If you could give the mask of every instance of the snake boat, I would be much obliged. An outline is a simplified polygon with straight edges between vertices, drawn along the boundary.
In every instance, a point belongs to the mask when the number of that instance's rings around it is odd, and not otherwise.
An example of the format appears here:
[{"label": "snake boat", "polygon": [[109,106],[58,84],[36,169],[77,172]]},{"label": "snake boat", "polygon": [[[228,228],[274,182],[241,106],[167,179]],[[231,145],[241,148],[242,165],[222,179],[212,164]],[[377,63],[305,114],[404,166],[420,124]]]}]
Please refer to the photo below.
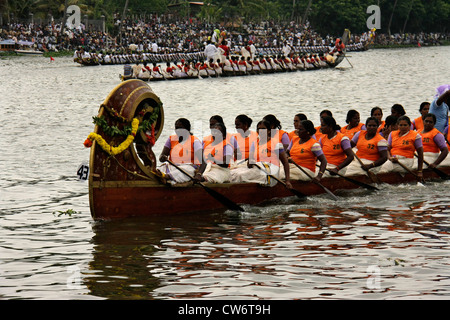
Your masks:
[{"label": "snake boat", "polygon": [[[126,80],[115,87],[100,106],[98,116],[94,118],[95,128],[85,141],[85,146],[90,147],[89,182],[89,198],[91,214],[94,220],[108,220],[139,216],[182,214],[226,210],[227,207],[219,196],[239,205],[256,205],[272,199],[296,196],[281,183],[271,187],[254,183],[194,184],[179,186],[167,184],[158,172],[156,158],[152,148],[164,129],[164,110],[162,102],[147,83],[140,80]],[[332,192],[343,189],[354,189],[373,184],[368,176],[362,175],[342,178],[338,177],[322,178],[322,186],[311,182],[299,181],[291,181],[294,188],[306,196],[316,195],[325,193],[325,187]],[[402,175],[395,173],[377,174],[382,183],[395,184],[411,182],[417,180],[413,172]],[[424,170],[423,174],[425,179],[440,178],[434,171]],[[443,172],[450,175],[450,167],[441,167]]]}]

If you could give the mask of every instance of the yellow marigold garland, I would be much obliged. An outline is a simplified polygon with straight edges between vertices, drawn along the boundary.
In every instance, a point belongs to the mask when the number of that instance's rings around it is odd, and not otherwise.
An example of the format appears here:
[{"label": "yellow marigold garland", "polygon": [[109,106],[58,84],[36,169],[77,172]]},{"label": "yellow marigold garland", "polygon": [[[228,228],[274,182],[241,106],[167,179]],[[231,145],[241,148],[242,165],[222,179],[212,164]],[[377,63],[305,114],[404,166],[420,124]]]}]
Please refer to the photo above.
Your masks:
[{"label": "yellow marigold garland", "polygon": [[132,121],[132,131],[130,135],[128,135],[126,139],[119,146],[115,147],[110,145],[104,140],[102,136],[93,132],[89,134],[84,144],[88,148],[92,146],[93,141],[95,141],[101,146],[103,150],[111,155],[115,155],[119,154],[128,148],[134,140],[136,134],[139,126],[139,121],[136,117]]}]

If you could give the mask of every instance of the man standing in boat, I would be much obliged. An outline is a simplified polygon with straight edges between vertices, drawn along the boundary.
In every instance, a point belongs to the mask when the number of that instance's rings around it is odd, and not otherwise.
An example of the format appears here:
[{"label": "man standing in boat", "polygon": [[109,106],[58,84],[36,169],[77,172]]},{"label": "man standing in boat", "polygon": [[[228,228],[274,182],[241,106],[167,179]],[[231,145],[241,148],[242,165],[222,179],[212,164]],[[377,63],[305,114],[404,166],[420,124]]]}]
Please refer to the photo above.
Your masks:
[{"label": "man standing in boat", "polygon": [[210,61],[211,59],[215,62],[218,54],[218,50],[216,44],[213,44],[209,39],[205,48],[204,53],[206,57],[206,61]]},{"label": "man standing in boat", "polygon": [[450,84],[446,84],[448,85],[443,85],[439,86],[436,90],[437,93],[433,101],[430,106],[429,113],[436,115],[436,122],[435,127],[442,133],[444,133],[445,129],[448,125],[448,121],[450,101]]}]

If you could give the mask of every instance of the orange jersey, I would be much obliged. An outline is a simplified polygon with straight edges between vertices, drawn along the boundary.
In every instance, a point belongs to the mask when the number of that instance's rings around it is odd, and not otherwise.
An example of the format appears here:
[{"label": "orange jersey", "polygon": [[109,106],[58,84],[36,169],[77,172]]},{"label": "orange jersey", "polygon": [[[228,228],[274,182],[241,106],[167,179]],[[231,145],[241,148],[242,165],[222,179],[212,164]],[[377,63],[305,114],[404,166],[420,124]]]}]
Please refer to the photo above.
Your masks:
[{"label": "orange jersey", "polygon": [[[222,142],[215,144],[213,144],[214,140],[213,139],[209,139],[206,141],[204,141],[203,149],[205,162],[209,162],[219,164],[224,164],[226,160],[225,157],[225,147],[228,145],[226,140],[222,140]],[[229,150],[232,150],[231,146]]]},{"label": "orange jersey", "polygon": [[368,131],[362,130],[359,134],[358,140],[356,144],[357,151],[356,154],[359,158],[374,161],[378,160],[380,157],[379,150],[387,150],[387,142],[380,134],[376,134],[372,139],[368,140],[364,137]]},{"label": "orange jersey", "polygon": [[359,123],[358,126],[355,127],[350,129],[346,129],[348,128],[348,125],[341,128],[340,132],[346,136],[350,139],[352,139],[354,135],[358,132],[362,130],[362,128],[364,125],[363,123]]},{"label": "orange jersey", "polygon": [[[275,130],[276,132],[273,138],[272,136],[272,139],[274,139],[279,142],[283,144],[289,144],[290,141],[289,136],[288,132],[285,131],[280,129],[274,129],[271,131]],[[286,137],[285,135],[286,133]],[[289,141],[287,141],[288,139]],[[286,143],[283,143],[284,142]]]},{"label": "orange jersey", "polygon": [[297,135],[291,142],[291,147],[289,151],[290,156],[294,162],[314,172],[315,172],[315,168],[317,159],[316,152],[320,151],[321,153],[321,148],[319,143],[315,139],[311,138],[306,142],[300,145],[300,139]]},{"label": "orange jersey", "polygon": [[294,137],[298,136],[296,134],[296,130],[291,131],[288,135],[291,142],[292,140],[293,142]]},{"label": "orange jersey", "polygon": [[423,151],[426,152],[439,153],[440,149],[434,141],[435,136],[440,133],[438,129],[434,128],[433,129],[426,133],[422,132],[421,134],[423,146]]},{"label": "orange jersey", "polygon": [[316,140],[318,141],[325,135],[320,131],[321,127],[322,126],[317,126],[319,127],[315,127],[316,131],[315,136]]},{"label": "orange jersey", "polygon": [[240,152],[241,152],[242,158],[240,159],[248,159],[249,157],[250,148],[254,142],[255,146],[256,145],[258,140],[258,133],[254,131],[250,131],[250,134],[246,137],[244,137],[239,133],[234,134],[233,137],[235,141],[234,148],[239,148]]},{"label": "orange jersey", "polygon": [[378,128],[377,131],[377,133],[380,133],[383,129],[385,126],[385,121],[381,121],[381,123]]},{"label": "orange jersey", "polygon": [[414,119],[414,123],[413,127],[415,128],[412,128],[418,132],[420,132],[424,129],[424,125],[422,117],[421,117]]},{"label": "orange jersey", "polygon": [[201,148],[201,143],[198,138],[190,134],[190,138],[183,142],[181,144],[177,135],[173,135],[169,137],[170,141],[170,152],[169,159],[177,164],[184,163],[192,163],[199,164],[200,160],[195,158],[195,148],[194,143],[197,142],[199,143],[199,147]]},{"label": "orange jersey", "polygon": [[344,150],[348,148],[351,148],[350,143],[348,137],[338,131],[333,138],[329,139],[327,135],[325,135],[321,138],[320,143],[324,154],[326,158],[328,163],[332,164],[337,166],[343,162],[347,157]]},{"label": "orange jersey", "polygon": [[274,139],[270,139],[269,141],[265,142],[260,140],[258,144],[257,142],[255,151],[256,153],[255,157],[257,162],[268,162],[279,166],[279,153],[284,151],[283,147],[281,143]]},{"label": "orange jersey", "polygon": [[411,130],[406,134],[404,136],[400,136],[400,131],[392,131],[390,137],[391,151],[390,149],[391,155],[396,155],[403,156],[407,158],[414,158],[414,153],[416,149],[415,142],[417,139],[421,139],[421,137],[415,130]]}]

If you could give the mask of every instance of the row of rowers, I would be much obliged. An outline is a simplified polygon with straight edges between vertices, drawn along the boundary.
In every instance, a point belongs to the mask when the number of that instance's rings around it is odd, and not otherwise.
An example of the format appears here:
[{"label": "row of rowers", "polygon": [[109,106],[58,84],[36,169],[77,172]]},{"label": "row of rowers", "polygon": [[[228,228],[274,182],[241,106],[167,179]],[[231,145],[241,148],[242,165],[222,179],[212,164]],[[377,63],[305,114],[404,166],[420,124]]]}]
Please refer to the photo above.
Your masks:
[{"label": "row of rowers", "polygon": [[359,122],[359,112],[352,110],[348,112],[347,125],[341,128],[337,124],[330,111],[325,110],[320,113],[321,126],[317,127],[301,113],[294,116],[295,130],[289,133],[281,130],[280,122],[274,115],[268,114],[256,125],[257,131],[251,131],[252,119],[245,115],[240,115],[235,118],[236,134],[228,133],[221,116],[213,116],[210,120],[211,134],[201,141],[190,133],[191,129],[189,120],[180,117],[175,123],[175,134],[168,138],[159,159],[161,163],[158,169],[172,184],[188,182],[189,178],[174,167],[173,164],[182,167],[197,180],[212,183],[231,183],[251,182],[272,185],[277,183],[270,175],[284,180],[289,187],[291,180],[320,180],[323,176],[352,175],[364,174],[369,170],[375,173],[394,171],[401,172],[405,170],[397,162],[417,171],[421,177],[424,155],[429,166],[450,165],[445,136],[434,128],[436,120],[434,115],[430,114],[423,116],[423,128],[414,127],[419,121],[411,122],[407,115],[395,116],[398,107],[394,106],[391,115],[384,121],[379,121],[381,109],[374,108],[371,115],[364,124]]},{"label": "row of rowers", "polygon": [[[145,61],[142,65],[138,62],[132,67],[132,77],[145,80],[152,78],[179,78],[203,76],[201,77],[228,75],[228,76],[239,75],[257,74],[267,72],[274,72],[306,70],[330,67],[329,63],[334,63],[334,58],[327,58],[321,54],[319,55],[312,55],[298,56],[291,58],[282,56],[264,57],[258,58],[253,60],[249,57],[232,56],[222,61],[218,58],[216,62],[212,59],[201,61],[189,61],[181,60],[181,63],[173,63],[167,62],[164,67],[154,62],[152,67],[148,66]],[[131,75],[125,71],[125,75]]]}]

